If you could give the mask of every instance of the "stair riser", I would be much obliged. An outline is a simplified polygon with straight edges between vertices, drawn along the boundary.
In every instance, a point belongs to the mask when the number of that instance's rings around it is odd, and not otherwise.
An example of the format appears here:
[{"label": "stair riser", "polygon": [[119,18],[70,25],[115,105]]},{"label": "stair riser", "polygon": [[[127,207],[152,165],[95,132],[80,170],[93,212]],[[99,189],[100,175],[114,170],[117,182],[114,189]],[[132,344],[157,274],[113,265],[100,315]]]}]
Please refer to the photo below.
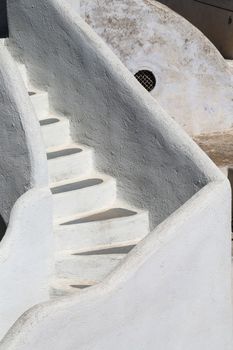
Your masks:
[{"label": "stair riser", "polygon": [[44,119],[45,117],[49,115],[49,104],[48,95],[47,93],[43,93],[41,94],[40,93],[30,96],[31,101],[38,118],[40,120]]},{"label": "stair riser", "polygon": [[116,198],[116,186],[114,181],[108,181],[98,185],[74,191],[58,194],[53,194],[53,200],[54,218],[57,219],[76,215],[87,212],[100,210],[112,205]]},{"label": "stair riser", "polygon": [[112,220],[98,222],[84,223],[70,226],[60,226],[54,230],[56,246],[57,251],[62,250],[69,250],[86,251],[94,249],[102,248],[106,246],[128,245],[136,243],[144,238],[149,233],[148,220],[148,216],[144,213],[130,217]]},{"label": "stair riser", "polygon": [[62,145],[66,145],[71,142],[69,128],[69,124],[68,120],[67,120],[50,125],[41,127],[41,130],[44,142],[46,148],[55,147],[57,147]]},{"label": "stair riser", "polygon": [[125,256],[121,254],[116,254],[112,255],[90,256],[72,256],[66,259],[61,259],[56,261],[55,268],[56,276],[59,278],[68,278],[72,279],[76,278],[85,283],[85,281],[100,281],[106,277],[110,273],[113,271]]},{"label": "stair riser", "polygon": [[49,174],[51,183],[61,181],[68,179],[72,179],[87,175],[89,173],[93,170],[93,154],[92,150],[87,150],[89,151],[84,151],[77,154],[72,155],[58,158],[54,159],[48,161]]}]

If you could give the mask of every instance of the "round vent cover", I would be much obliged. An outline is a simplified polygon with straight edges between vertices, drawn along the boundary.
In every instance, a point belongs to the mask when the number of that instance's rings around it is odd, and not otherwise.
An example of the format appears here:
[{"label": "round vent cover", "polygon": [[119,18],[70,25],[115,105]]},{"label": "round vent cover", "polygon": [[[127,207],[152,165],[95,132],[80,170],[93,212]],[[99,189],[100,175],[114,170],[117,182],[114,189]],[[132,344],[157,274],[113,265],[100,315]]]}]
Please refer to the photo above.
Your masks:
[{"label": "round vent cover", "polygon": [[148,92],[149,90],[149,92],[153,90],[156,84],[156,79],[154,75],[151,71],[147,70],[139,70],[135,75],[135,77]]}]

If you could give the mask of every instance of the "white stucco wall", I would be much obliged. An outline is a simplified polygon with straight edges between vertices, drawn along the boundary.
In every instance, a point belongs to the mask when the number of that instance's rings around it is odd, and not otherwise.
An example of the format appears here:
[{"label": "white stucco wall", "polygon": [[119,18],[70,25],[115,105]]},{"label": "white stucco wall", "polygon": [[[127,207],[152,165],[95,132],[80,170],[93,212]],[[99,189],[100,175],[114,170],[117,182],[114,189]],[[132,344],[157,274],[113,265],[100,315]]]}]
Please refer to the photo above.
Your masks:
[{"label": "white stucco wall", "polygon": [[178,212],[163,223],[136,248],[113,274],[102,284],[73,296],[35,307],[23,316],[15,325],[0,345],[0,350],[50,350],[54,348],[58,350],[87,350],[116,350],[120,349],[151,350],[157,349],[170,350],[207,350],[232,349],[232,324],[230,266],[230,227],[229,223],[230,203],[229,184],[225,181],[208,185],[181,208]]},{"label": "white stucco wall", "polygon": [[80,10],[80,0],[66,0],[72,7],[75,11],[79,12]]},{"label": "white stucco wall", "polygon": [[[207,183],[209,178],[205,175],[206,159],[200,160],[198,156],[200,149],[194,145],[188,137],[161,109],[155,100],[148,94],[101,40],[95,35],[79,16],[75,14],[72,8],[57,0],[47,2],[31,0],[29,7],[28,0],[10,0],[8,4],[11,48],[20,52],[26,63],[30,73],[31,81],[37,86],[48,90],[51,104],[55,110],[64,114],[70,118],[73,140],[86,144],[94,148],[96,153],[96,164],[99,169],[115,177],[118,183],[118,192],[121,197],[134,205],[149,210],[152,228],[161,222]],[[51,30],[51,20],[53,24]]]},{"label": "white stucco wall", "polygon": [[52,211],[51,194],[48,187],[48,179],[47,162],[40,132],[40,127],[31,104],[26,88],[15,63],[3,42],[1,42],[0,47],[0,176],[0,210],[8,224],[7,230],[0,244],[0,340],[10,327],[23,312],[37,303],[47,300],[49,296],[49,281],[52,265],[52,247],[53,243],[52,228]]},{"label": "white stucco wall", "polygon": [[120,184],[119,193],[130,201],[150,208],[153,226],[166,219],[134,249],[111,276],[101,284],[66,298],[36,306],[21,317],[0,344],[0,350],[49,350],[53,348],[64,350],[87,349],[98,350],[121,349],[152,350],[156,348],[166,350],[207,350],[232,350],[232,321],[230,235],[230,186],[226,179],[207,157],[166,114],[155,101],[134,79],[121,63],[106,46],[74,12],[60,0],[9,0],[9,12],[12,50],[20,51],[29,68],[32,81],[37,85],[47,88],[53,107],[69,116],[72,123],[73,137],[96,148],[96,159],[98,167],[116,176]]},{"label": "white stucco wall", "polygon": [[227,129],[233,126],[233,78],[225,61],[215,47],[205,38],[203,34],[183,18],[165,6],[153,0],[125,0],[121,1],[115,0],[86,0],[81,2],[81,13],[88,23],[105,41],[133,74],[142,69],[147,69],[153,72],[158,83],[151,94],[172,117],[190,134],[196,134]]},{"label": "white stucco wall", "polygon": [[25,192],[34,186],[44,186],[48,181],[48,177],[45,156],[40,137],[39,126],[30,103],[26,89],[14,61],[11,57],[6,47],[4,47],[5,41],[0,41],[0,89],[1,93],[0,100],[0,138],[1,142],[0,163],[0,214],[4,219],[7,224],[11,210],[16,200]]},{"label": "white stucco wall", "polygon": [[51,194],[48,188],[41,189],[35,188],[27,192],[18,199],[11,213],[9,225],[5,235],[0,244],[0,278],[1,282],[0,295],[0,340],[17,319],[27,310],[34,305],[49,299],[49,281],[51,280],[53,248],[52,223],[52,209]]}]

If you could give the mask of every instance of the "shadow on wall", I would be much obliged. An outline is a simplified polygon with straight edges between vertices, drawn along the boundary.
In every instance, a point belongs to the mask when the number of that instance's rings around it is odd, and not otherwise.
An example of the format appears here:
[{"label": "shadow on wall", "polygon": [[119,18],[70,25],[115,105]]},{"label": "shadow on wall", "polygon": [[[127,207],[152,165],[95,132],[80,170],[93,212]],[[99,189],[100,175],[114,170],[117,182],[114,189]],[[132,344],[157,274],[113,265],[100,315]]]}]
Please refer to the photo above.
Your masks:
[{"label": "shadow on wall", "polygon": [[7,227],[2,217],[1,216],[0,214],[0,241],[1,241],[5,234]]},{"label": "shadow on wall", "polygon": [[0,38],[4,38],[9,36],[8,26],[7,11],[7,0],[0,0]]}]

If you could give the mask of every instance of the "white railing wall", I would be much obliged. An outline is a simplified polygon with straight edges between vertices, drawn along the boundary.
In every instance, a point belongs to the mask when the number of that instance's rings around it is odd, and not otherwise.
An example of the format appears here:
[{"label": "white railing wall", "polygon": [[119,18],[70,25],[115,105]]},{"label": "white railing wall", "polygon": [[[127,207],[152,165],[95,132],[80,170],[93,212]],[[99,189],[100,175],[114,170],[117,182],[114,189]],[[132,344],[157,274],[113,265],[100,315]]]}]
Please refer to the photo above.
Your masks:
[{"label": "white railing wall", "polygon": [[0,174],[0,213],[8,224],[5,235],[0,243],[0,340],[11,326],[24,311],[36,304],[48,299],[49,287],[48,281],[52,266],[51,258],[52,240],[52,213],[51,194],[48,187],[48,174],[45,153],[40,133],[40,127],[29,99],[26,88],[15,63],[2,41],[0,47]]},{"label": "white railing wall", "polygon": [[21,317],[0,344],[0,350],[49,350],[54,347],[58,350],[90,349],[94,350],[141,349],[152,350],[156,349],[173,350],[187,349],[192,350],[218,349],[232,350],[232,321],[230,235],[229,215],[230,211],[230,195],[228,182],[220,181],[208,185],[156,229],[136,248],[110,277],[101,284],[75,295],[35,307]]}]

